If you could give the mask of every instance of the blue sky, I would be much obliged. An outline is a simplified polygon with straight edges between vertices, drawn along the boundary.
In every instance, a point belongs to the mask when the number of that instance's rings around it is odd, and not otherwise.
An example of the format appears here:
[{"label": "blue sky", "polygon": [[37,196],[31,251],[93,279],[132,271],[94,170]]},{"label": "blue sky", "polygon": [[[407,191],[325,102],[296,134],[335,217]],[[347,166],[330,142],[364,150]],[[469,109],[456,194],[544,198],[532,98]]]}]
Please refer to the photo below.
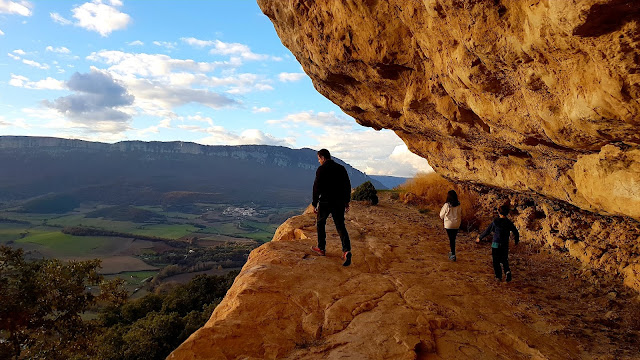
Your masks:
[{"label": "blue sky", "polygon": [[412,176],[419,171],[431,171],[426,161],[410,153],[402,141],[391,130],[376,131],[359,125],[332,103],[315,91],[311,82],[290,52],[281,43],[270,21],[252,0],[184,1],[133,1],[129,0],[51,1],[0,0],[0,135],[52,136],[106,142],[129,140],[158,141],[189,141],[211,145],[265,144],[298,148],[329,149],[333,154],[368,174]]}]

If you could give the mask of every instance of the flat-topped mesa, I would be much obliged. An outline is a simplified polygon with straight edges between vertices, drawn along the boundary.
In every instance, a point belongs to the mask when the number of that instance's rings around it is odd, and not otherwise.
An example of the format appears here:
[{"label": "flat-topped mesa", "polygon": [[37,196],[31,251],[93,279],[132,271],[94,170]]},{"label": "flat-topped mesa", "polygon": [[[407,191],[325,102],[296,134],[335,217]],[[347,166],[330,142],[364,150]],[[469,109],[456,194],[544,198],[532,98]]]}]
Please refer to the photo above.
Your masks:
[{"label": "flat-topped mesa", "polygon": [[640,2],[632,0],[502,1],[487,0],[363,1],[323,0],[257,0],[263,11],[272,21],[284,45],[290,49],[312,80],[317,90],[366,127],[393,129],[412,151],[426,158],[435,170],[448,178],[525,192],[533,192],[564,201],[595,213],[630,216],[640,221],[640,21]]}]

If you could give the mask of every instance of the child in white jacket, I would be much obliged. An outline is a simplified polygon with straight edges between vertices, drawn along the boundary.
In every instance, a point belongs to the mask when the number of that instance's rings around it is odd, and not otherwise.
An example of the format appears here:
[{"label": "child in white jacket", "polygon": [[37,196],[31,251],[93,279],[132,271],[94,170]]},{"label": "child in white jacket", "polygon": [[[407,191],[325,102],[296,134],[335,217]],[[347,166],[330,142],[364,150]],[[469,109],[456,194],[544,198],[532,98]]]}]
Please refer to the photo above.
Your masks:
[{"label": "child in white jacket", "polygon": [[444,226],[448,236],[451,250],[449,254],[449,259],[452,261],[456,261],[455,244],[456,238],[461,222],[461,206],[457,194],[454,190],[450,190],[447,195],[447,199],[440,212],[440,218],[444,220]]}]

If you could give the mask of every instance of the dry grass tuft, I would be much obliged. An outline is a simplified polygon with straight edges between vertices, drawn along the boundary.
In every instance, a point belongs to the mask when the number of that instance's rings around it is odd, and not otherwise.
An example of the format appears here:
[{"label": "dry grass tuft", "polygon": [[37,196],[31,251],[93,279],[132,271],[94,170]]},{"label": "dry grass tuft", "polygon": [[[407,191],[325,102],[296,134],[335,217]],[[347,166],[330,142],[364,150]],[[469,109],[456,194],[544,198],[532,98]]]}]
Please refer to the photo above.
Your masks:
[{"label": "dry grass tuft", "polygon": [[457,185],[437,174],[433,173],[419,173],[414,177],[398,187],[402,192],[400,196],[403,202],[423,208],[426,208],[437,213],[445,202],[448,190],[455,190],[461,203],[462,209],[462,220],[461,229],[468,231],[477,230],[480,224],[480,220],[476,216],[480,207],[479,198],[476,194]]}]

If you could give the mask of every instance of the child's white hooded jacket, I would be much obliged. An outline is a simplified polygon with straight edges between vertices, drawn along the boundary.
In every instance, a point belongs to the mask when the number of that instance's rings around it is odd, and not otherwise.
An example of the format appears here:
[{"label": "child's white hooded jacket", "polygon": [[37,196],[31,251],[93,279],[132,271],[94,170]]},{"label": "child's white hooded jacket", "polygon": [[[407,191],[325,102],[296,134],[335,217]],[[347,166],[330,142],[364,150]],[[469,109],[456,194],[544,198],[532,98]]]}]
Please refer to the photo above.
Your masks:
[{"label": "child's white hooded jacket", "polygon": [[445,229],[459,229],[461,222],[461,207],[460,205],[453,207],[447,201],[443,206],[440,212],[440,218],[444,220],[444,225]]}]

